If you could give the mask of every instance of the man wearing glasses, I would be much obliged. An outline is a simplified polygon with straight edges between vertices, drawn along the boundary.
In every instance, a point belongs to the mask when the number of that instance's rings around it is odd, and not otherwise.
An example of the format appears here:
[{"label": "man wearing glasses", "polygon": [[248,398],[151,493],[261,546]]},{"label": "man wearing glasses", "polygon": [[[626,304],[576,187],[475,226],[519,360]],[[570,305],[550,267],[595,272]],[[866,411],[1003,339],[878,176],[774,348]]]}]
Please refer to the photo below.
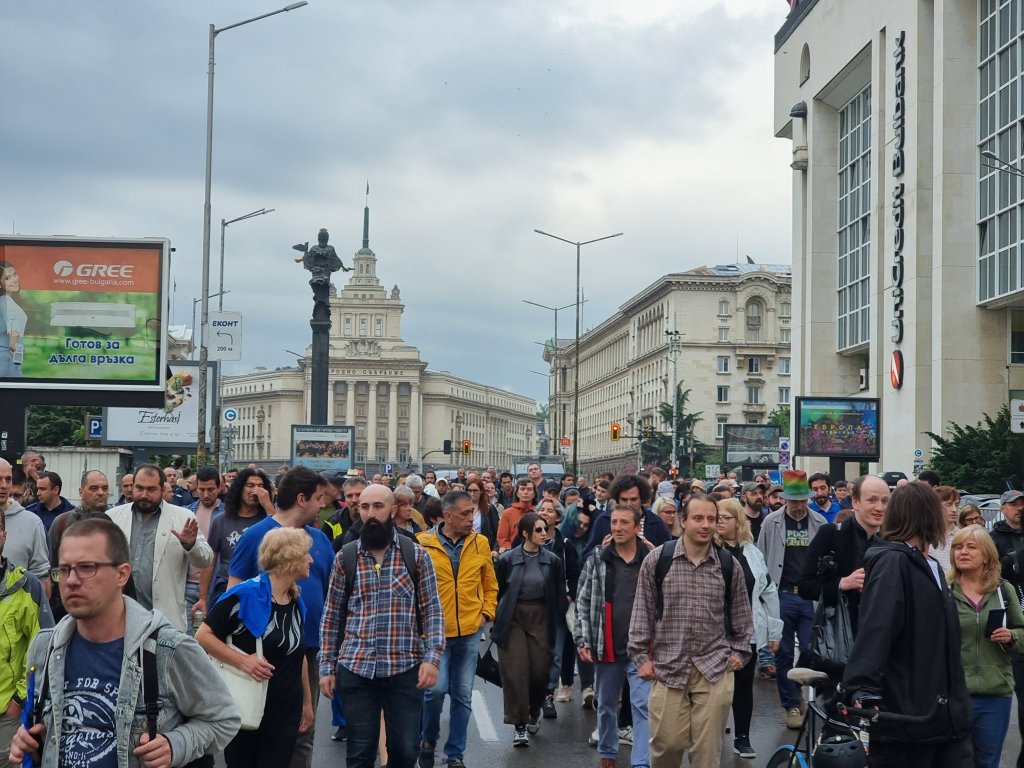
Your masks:
[{"label": "man wearing glasses", "polygon": [[[18,726],[11,747],[11,762],[19,764],[30,754],[34,765],[86,765],[96,768],[112,768],[124,762],[123,750],[132,750],[130,762],[150,768],[169,768],[171,761],[180,766],[222,750],[238,731],[240,720],[233,702],[208,656],[194,641],[172,628],[164,617],[121,595],[131,573],[129,543],[120,528],[109,520],[94,518],[71,524],[62,537],[58,563],[52,573],[69,614],[53,629],[39,632],[28,649],[28,666],[35,669],[35,700],[23,702],[36,714],[31,729]],[[151,719],[136,716],[142,702],[152,695],[159,709]],[[140,672],[140,656],[143,670],[152,665],[157,690],[148,687],[149,677]]]},{"label": "man wearing glasses", "polygon": [[164,501],[162,496],[165,480],[164,472],[157,465],[145,464],[136,469],[133,492],[134,502],[109,509],[107,514],[126,536],[131,546],[130,562],[135,584],[138,602],[146,609],[157,609],[166,616],[173,627],[184,632],[186,628],[185,586],[189,565],[204,569],[212,563],[212,551],[200,529],[195,515],[186,509]]}]

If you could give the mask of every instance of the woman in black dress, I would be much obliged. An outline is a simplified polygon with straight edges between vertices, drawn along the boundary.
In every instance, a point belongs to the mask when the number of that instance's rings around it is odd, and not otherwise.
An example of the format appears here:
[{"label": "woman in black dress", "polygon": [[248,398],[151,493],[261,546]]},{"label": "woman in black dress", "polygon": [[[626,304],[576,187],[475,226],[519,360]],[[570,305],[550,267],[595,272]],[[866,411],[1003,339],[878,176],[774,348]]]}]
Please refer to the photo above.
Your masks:
[{"label": "woman in black dress", "polygon": [[[312,701],[306,668],[303,625],[304,611],[296,581],[309,576],[311,539],[303,529],[281,528],[268,532],[259,547],[260,576],[237,585],[222,595],[197,632],[196,639],[212,658],[235,667],[257,680],[268,681],[266,704],[262,721],[256,730],[241,730],[225,749],[225,760],[228,768],[285,768],[289,765],[297,736],[308,729],[313,721]],[[263,657],[256,656],[256,637],[262,637]],[[234,648],[225,643],[230,636]]]}]

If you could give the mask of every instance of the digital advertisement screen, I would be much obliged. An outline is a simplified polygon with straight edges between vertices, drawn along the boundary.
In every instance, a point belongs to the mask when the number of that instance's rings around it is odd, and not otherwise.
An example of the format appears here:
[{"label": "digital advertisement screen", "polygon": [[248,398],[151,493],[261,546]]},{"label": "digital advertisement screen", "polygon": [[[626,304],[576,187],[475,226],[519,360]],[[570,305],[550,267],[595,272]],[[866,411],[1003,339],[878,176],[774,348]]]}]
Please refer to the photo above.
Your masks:
[{"label": "digital advertisement screen", "polygon": [[880,458],[880,401],[875,398],[828,398],[798,397],[795,404],[797,429],[795,451],[797,455],[874,461]]},{"label": "digital advertisement screen", "polygon": [[747,464],[766,466],[779,464],[779,441],[782,431],[778,426],[768,425],[725,424],[723,434],[723,449],[724,463],[730,467]]},{"label": "digital advertisement screen", "polygon": [[168,241],[160,239],[144,240],[92,240],[72,238],[0,237],[0,387],[140,389],[163,389],[164,354],[167,318],[164,310]]},{"label": "digital advertisement screen", "polygon": [[353,467],[354,427],[349,426],[317,425],[292,425],[292,447],[291,462],[293,466],[300,464],[318,472],[325,471],[346,472]]}]

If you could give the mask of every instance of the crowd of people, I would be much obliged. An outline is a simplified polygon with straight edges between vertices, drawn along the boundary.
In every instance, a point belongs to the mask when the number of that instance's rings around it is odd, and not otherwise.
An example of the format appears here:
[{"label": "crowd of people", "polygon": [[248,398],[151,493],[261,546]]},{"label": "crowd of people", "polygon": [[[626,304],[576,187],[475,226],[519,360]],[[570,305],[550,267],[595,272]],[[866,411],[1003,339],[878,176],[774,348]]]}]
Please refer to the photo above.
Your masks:
[{"label": "crowd of people", "polygon": [[[573,698],[597,715],[592,736],[600,768],[614,768],[626,746],[630,768],[720,765],[729,723],[734,754],[756,758],[750,737],[756,678],[775,679],[782,726],[802,729],[807,702],[788,672],[811,664],[812,635],[825,606],[848,617],[853,641],[843,657],[818,667],[831,678],[827,706],[851,705],[921,718],[913,725],[878,722],[869,729],[871,765],[998,767],[1016,695],[1024,694],[1024,493],[1003,493],[999,521],[987,528],[980,512],[930,472],[892,489],[877,475],[832,483],[827,475],[787,470],[778,484],[721,475],[716,482],[671,480],[662,472],[548,479],[534,463],[522,478],[489,469],[373,477],[281,467],[272,478],[256,464],[223,473],[144,464],[117,479],[122,497],[110,507],[110,480],[96,469],[82,474],[76,506],[62,496],[63,480],[30,451],[16,467],[0,459],[0,611],[6,630],[0,656],[0,746],[16,764],[31,754],[36,766],[210,766],[221,751],[228,767],[310,768],[318,702],[330,700],[333,741],[344,742],[348,768],[465,767],[474,682],[481,659],[495,649],[511,746],[522,749]],[[258,683],[266,702],[253,722],[242,717],[251,702],[230,682],[232,674]],[[447,733],[441,733],[445,699],[449,710]]]}]

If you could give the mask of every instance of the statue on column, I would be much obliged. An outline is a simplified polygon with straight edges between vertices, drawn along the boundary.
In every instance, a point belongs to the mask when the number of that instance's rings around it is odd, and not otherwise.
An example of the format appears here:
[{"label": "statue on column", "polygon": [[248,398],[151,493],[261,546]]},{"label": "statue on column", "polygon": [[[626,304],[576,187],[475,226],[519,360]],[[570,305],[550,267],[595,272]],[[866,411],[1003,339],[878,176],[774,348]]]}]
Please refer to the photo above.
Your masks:
[{"label": "statue on column", "polygon": [[311,272],[309,284],[313,291],[314,299],[314,319],[319,319],[318,316],[329,317],[329,300],[330,278],[332,273],[341,270],[347,272],[353,269],[344,265],[333,246],[328,244],[329,234],[326,228],[320,228],[318,235],[318,244],[310,248],[308,243],[294,245],[293,249],[302,252],[301,256],[293,258],[298,263],[302,263],[305,269]]}]

